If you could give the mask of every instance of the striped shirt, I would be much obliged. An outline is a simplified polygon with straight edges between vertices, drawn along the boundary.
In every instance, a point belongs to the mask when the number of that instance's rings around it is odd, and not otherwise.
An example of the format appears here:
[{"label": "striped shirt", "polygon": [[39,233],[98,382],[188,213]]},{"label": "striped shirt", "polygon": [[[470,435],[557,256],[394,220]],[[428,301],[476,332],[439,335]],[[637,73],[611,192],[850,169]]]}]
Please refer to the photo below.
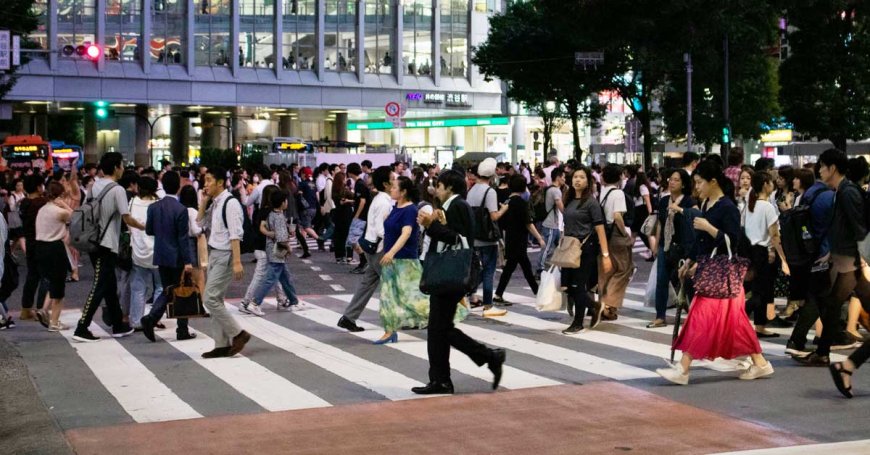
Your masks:
[{"label": "striped shirt", "polygon": [[[236,200],[231,200],[227,201],[227,199],[234,199],[229,191],[225,190],[216,197],[213,203],[211,213],[211,231],[208,241],[209,248],[227,251],[231,250],[231,240],[241,240],[244,234],[243,227],[243,216],[241,203]],[[228,204],[226,208],[226,225],[224,224],[223,213],[225,203]]]}]

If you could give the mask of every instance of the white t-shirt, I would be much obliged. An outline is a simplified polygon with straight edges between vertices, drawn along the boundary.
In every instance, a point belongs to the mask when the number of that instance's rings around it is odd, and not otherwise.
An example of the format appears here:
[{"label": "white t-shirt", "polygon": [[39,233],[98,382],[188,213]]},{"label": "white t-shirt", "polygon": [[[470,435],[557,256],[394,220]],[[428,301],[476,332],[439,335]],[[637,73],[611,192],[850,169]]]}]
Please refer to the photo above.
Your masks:
[{"label": "white t-shirt", "polygon": [[[157,268],[153,263],[154,241],[154,237],[146,234],[144,230],[134,229],[130,229],[130,241],[132,249],[132,258],[134,265],[145,268],[152,269]],[[137,196],[133,198],[130,204],[130,213],[132,217],[144,225],[146,224],[148,207],[157,200],[143,200]]]},{"label": "white t-shirt", "polygon": [[625,202],[625,195],[623,191],[611,185],[602,187],[599,197],[599,204],[604,203],[603,207],[606,223],[611,225],[614,221],[614,214],[620,212],[624,214],[627,210]]},{"label": "white t-shirt", "polygon": [[644,205],[644,201],[643,196],[649,196],[650,192],[649,188],[645,185],[640,185],[639,190],[640,197],[635,197],[634,200],[635,206],[640,206]]},{"label": "white t-shirt", "polygon": [[773,205],[767,201],[763,200],[756,201],[754,212],[749,210],[748,203],[744,213],[745,221],[744,227],[746,235],[752,245],[770,246],[770,241],[769,228],[778,222],[778,217],[775,209]]}]

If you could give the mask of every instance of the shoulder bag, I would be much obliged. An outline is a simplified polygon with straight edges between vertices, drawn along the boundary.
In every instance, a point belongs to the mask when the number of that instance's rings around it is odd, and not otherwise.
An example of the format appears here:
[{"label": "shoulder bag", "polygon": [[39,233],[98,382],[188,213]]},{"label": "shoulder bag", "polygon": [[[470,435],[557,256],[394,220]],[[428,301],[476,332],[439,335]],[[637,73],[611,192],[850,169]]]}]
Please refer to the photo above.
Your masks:
[{"label": "shoulder bag", "polygon": [[589,237],[588,236],[582,241],[578,238],[565,235],[562,237],[551,258],[550,264],[565,269],[575,269],[580,267],[581,261],[582,249]]},{"label": "shoulder bag", "polygon": [[474,249],[469,247],[466,237],[457,234],[457,242],[443,250],[428,254],[422,264],[423,270],[419,285],[420,291],[427,295],[463,295],[475,289],[480,280],[481,266],[480,260]]},{"label": "shoulder bag", "polygon": [[732,254],[730,238],[725,234],[725,242],[728,255],[717,255],[717,249],[714,249],[710,256],[699,258],[697,269],[693,278],[695,293],[704,297],[720,299],[734,298],[742,292],[744,279],[751,262],[745,258]]},{"label": "shoulder bag", "polygon": [[182,276],[178,285],[169,286],[165,291],[168,300],[167,309],[167,318],[185,318],[208,317],[208,314],[205,309],[202,302],[202,297],[199,289],[195,284],[191,273],[182,272]]}]

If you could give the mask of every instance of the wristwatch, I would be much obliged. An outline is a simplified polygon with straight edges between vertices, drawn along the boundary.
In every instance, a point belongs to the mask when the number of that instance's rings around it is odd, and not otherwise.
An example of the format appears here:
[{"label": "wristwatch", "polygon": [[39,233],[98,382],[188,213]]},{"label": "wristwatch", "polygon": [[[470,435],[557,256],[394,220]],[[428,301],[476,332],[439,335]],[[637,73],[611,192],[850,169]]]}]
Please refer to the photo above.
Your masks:
[{"label": "wristwatch", "polygon": [[605,258],[609,258],[609,252],[604,252],[606,253],[602,253],[602,256]]}]

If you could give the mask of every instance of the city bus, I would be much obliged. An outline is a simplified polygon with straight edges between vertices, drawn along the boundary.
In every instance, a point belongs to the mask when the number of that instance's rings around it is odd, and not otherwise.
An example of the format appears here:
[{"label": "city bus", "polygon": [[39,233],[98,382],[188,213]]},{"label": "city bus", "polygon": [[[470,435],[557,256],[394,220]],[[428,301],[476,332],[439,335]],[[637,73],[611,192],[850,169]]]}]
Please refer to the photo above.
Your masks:
[{"label": "city bus", "polygon": [[84,165],[84,155],[82,147],[77,145],[66,144],[62,141],[51,141],[51,157],[55,169],[61,169],[65,171],[72,171],[73,165],[80,170]]},{"label": "city bus", "polygon": [[7,136],[2,144],[0,144],[0,155],[2,155],[2,163],[0,163],[0,168],[25,171],[31,169],[35,169],[49,171],[53,169],[51,153],[51,144],[40,136],[36,135],[23,135],[19,136]]}]

